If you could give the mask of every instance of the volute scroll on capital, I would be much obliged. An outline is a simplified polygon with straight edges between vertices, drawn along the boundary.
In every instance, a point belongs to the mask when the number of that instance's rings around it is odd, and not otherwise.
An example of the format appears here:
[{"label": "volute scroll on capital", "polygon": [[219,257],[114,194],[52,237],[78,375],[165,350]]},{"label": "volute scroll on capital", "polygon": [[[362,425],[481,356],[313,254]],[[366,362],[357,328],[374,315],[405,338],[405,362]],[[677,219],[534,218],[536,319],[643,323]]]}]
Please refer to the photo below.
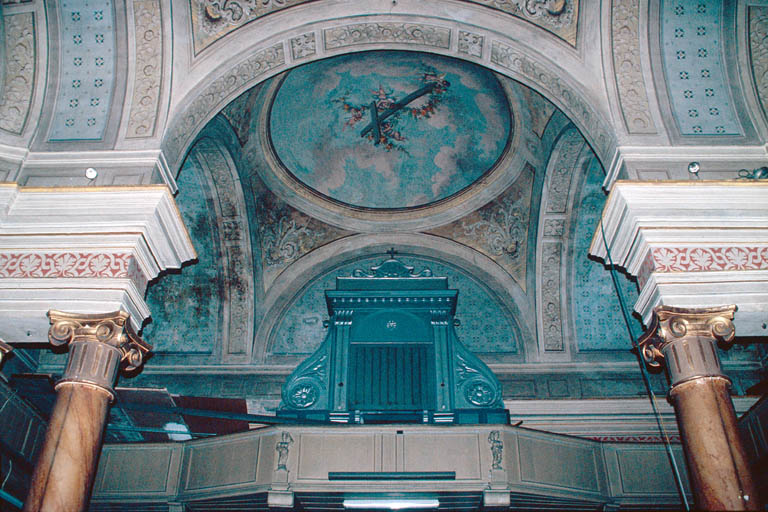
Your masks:
[{"label": "volute scroll on capital", "polygon": [[87,342],[104,343],[119,350],[121,354],[120,363],[125,365],[124,370],[131,371],[140,367],[152,347],[137,335],[133,330],[129,321],[130,315],[122,310],[110,313],[90,314],[69,313],[55,310],[51,310],[47,312],[51,323],[48,334],[49,342],[55,346],[62,346],[77,342]]},{"label": "volute scroll on capital", "polygon": [[696,337],[701,337],[714,340],[721,344],[728,344],[733,341],[735,334],[735,328],[732,320],[737,307],[733,305],[701,308],[683,308],[663,305],[655,307],[651,323],[645,334],[638,339],[637,345],[644,360],[650,368],[659,368],[665,358],[662,351],[666,345],[677,340]]}]

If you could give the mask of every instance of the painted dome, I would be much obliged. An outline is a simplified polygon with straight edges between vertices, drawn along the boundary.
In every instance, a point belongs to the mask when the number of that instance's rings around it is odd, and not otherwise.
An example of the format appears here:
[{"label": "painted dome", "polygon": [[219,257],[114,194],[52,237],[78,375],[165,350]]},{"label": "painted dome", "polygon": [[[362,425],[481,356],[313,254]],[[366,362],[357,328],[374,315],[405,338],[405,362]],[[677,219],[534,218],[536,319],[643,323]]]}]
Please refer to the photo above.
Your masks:
[{"label": "painted dome", "polygon": [[297,68],[287,73],[273,100],[269,120],[271,140],[275,153],[287,170],[300,182],[331,200],[357,207],[379,209],[418,207],[450,197],[465,189],[492,168],[504,153],[512,130],[512,119],[508,100],[502,87],[492,72],[473,64],[441,56],[397,51],[377,51],[335,57]]}]

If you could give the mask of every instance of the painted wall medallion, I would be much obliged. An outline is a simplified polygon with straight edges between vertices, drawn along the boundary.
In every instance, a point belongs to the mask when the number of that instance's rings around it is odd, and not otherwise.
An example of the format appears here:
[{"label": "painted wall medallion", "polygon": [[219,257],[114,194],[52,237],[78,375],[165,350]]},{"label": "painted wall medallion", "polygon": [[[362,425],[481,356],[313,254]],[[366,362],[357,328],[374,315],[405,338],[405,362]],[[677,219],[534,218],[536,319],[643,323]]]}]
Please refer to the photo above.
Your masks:
[{"label": "painted wall medallion", "polygon": [[494,166],[503,155],[512,134],[512,117],[505,92],[493,73],[473,64],[441,56],[399,51],[376,51],[340,56],[308,64],[288,72],[274,97],[269,118],[270,135],[275,154],[293,177],[315,191],[339,203],[370,209],[388,209],[424,206],[453,196],[469,186]]}]

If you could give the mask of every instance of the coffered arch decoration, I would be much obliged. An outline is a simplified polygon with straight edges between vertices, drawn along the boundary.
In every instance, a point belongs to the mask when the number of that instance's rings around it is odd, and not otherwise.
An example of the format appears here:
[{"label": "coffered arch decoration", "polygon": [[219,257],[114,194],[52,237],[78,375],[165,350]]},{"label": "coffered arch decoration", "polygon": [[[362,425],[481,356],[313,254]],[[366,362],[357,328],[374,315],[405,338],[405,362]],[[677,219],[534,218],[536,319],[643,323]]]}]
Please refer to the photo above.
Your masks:
[{"label": "coffered arch decoration", "polygon": [[228,127],[223,121],[215,121],[195,142],[178,177],[179,191],[177,202],[198,253],[198,261],[179,273],[165,275],[149,287],[147,301],[153,313],[153,320],[142,333],[155,347],[155,351],[161,359],[179,353],[190,353],[217,361],[244,362],[249,359],[257,297],[254,288],[254,261],[252,244],[246,204],[240,184],[238,170],[227,146],[223,143]]},{"label": "coffered arch decoration", "polygon": [[264,321],[258,330],[254,348],[254,362],[269,364],[295,363],[318,347],[325,337],[323,322],[326,318],[324,290],[335,288],[335,277],[351,275],[356,268],[366,270],[387,258],[385,251],[393,247],[398,253],[397,258],[418,271],[429,268],[435,276],[448,276],[449,287],[459,289],[458,316],[464,323],[456,329],[462,341],[472,351],[480,355],[493,355],[494,363],[522,362],[531,340],[530,308],[523,292],[511,277],[490,259],[460,244],[429,235],[388,235],[357,235],[334,242],[307,255],[276,280],[265,301]]},{"label": "coffered arch decoration", "polygon": [[[197,54],[227,35],[256,20],[285,9],[317,0],[190,0],[190,12],[194,51]],[[578,32],[579,0],[462,0],[462,1],[487,7],[499,13],[510,15],[536,25],[575,46]]]},{"label": "coffered arch decoration", "polygon": [[[207,70],[205,76],[194,76],[195,85],[187,88],[189,92],[175,105],[163,141],[164,150],[171,165],[176,165],[195,136],[212,117],[245,91],[277,74],[305,63],[329,57],[362,51],[388,49],[416,51],[449,56],[479,64],[532,88],[560,108],[583,132],[603,163],[607,165],[616,145],[616,137],[605,107],[590,96],[591,85],[584,83],[589,77],[578,77],[557,63],[553,55],[570,54],[576,63],[580,57],[576,51],[563,49],[562,44],[549,41],[547,36],[534,40],[526,23],[510,20],[511,25],[520,24],[522,31],[527,31],[531,41],[559,48],[556,52],[541,53],[519,38],[513,39],[496,30],[478,28],[453,19],[439,18],[424,5],[408,4],[414,12],[330,19],[319,2],[304,6],[318,21],[300,29],[291,27],[287,20],[273,25],[288,28],[273,33],[257,32],[254,25],[245,25],[231,43],[247,41],[245,49],[214,66],[197,68]],[[476,5],[473,9],[487,10]]]}]

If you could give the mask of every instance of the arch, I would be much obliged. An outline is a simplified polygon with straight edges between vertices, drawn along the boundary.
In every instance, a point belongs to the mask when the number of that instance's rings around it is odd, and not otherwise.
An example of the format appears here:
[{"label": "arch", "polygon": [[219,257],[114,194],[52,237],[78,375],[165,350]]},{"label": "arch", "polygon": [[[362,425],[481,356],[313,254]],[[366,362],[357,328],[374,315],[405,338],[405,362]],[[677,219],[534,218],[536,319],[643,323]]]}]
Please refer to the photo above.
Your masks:
[{"label": "arch", "polygon": [[[195,140],[188,155],[197,167],[202,187],[205,191],[211,218],[208,227],[213,230],[210,250],[217,255],[208,265],[219,262],[220,268],[215,269],[219,275],[216,288],[206,292],[218,294],[217,328],[211,335],[215,337],[214,350],[223,362],[248,362],[255,315],[254,301],[259,298],[254,294],[254,270],[249,222],[247,217],[246,204],[235,160],[225,142],[232,131],[226,122],[216,119]],[[190,221],[190,232],[197,243],[202,235],[195,234],[198,228],[197,223]],[[180,307],[177,313],[182,316],[177,321],[185,320],[190,311]],[[175,293],[172,286],[166,282],[170,294]],[[184,198],[180,197],[180,208],[184,209]],[[194,265],[205,273],[205,265]],[[204,254],[206,250],[199,250],[198,254]],[[173,277],[183,278],[183,273]],[[168,297],[157,297],[161,300]]]},{"label": "arch", "polygon": [[[166,157],[174,168],[202,127],[227,104],[248,89],[279,73],[310,61],[332,56],[375,49],[399,49],[441,54],[476,63],[529,86],[550,100],[578,126],[605,166],[609,163],[616,145],[616,137],[606,107],[596,108],[597,103],[588,91],[600,89],[594,75],[579,65],[580,53],[555,36],[524,21],[507,16],[500,17],[480,5],[461,4],[450,17],[443,11],[444,6],[434,0],[399,6],[397,15],[371,12],[365,1],[357,4],[345,15],[329,10],[320,1],[274,13],[270,24],[249,24],[223,38],[192,67],[202,75],[190,79],[182,98],[175,107],[162,141]],[[467,33],[483,41],[480,50],[473,53],[465,46],[454,42]],[[293,41],[305,35],[313,42],[301,56],[292,53]],[[302,9],[302,19],[316,19],[313,24],[296,26],[291,17],[297,9]],[[233,48],[245,48],[234,56],[225,53]],[[463,19],[479,20],[483,23],[469,24]]]},{"label": "arch", "polygon": [[495,298],[510,311],[519,328],[520,352],[525,356],[535,345],[532,309],[524,292],[511,276],[491,259],[474,250],[455,242],[432,235],[418,234],[372,234],[350,236],[316,249],[294,263],[276,279],[265,298],[264,308],[265,314],[254,341],[253,363],[263,363],[266,359],[268,346],[272,341],[279,321],[295,299],[316,277],[324,274],[343,264],[368,257],[380,256],[392,246],[403,253],[438,260],[459,268],[484,285]]}]

